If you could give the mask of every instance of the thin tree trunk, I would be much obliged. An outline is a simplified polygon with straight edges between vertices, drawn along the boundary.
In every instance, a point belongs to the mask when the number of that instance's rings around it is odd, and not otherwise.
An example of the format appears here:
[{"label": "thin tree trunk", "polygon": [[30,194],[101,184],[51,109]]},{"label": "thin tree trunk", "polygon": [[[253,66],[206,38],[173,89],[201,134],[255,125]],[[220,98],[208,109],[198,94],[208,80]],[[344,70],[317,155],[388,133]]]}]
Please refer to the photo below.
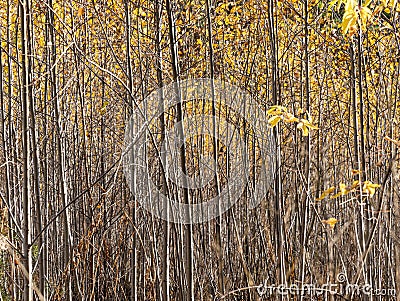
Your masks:
[{"label": "thin tree trunk", "polygon": [[[59,178],[59,186],[60,196],[63,208],[65,208],[62,215],[63,222],[64,258],[64,268],[66,268],[70,265],[72,265],[71,258],[72,244],[72,240],[70,216],[70,208],[67,208],[68,200],[68,191],[66,182],[65,163],[65,151],[63,147],[63,137],[64,133],[61,119],[60,106],[60,102],[58,92],[58,79],[56,49],[56,45],[54,21],[53,1],[49,0],[50,34],[49,34],[51,45],[51,94],[54,104],[54,110],[56,122],[56,140],[57,170]],[[69,276],[67,279],[67,296],[68,300],[72,300],[72,280]],[[71,270],[67,269],[69,275]]]},{"label": "thin tree trunk", "polygon": [[[8,72],[7,70],[8,86],[7,93],[8,101],[8,107],[7,111],[8,119],[8,127],[7,125],[8,135],[7,139],[8,141],[7,146],[4,150],[9,153],[9,158],[6,162],[12,162],[14,158],[13,154],[15,150],[13,152],[13,138],[12,140],[13,132],[13,115],[12,104],[13,86],[11,83],[14,77],[13,74],[13,68],[12,57],[8,54],[7,64]],[[7,2],[7,32],[6,36],[7,40],[7,52],[10,54],[12,47],[10,42],[12,37],[11,36],[11,4],[9,0]],[[12,264],[11,271],[11,277],[12,281],[11,288],[11,297],[16,301],[17,295],[16,266]],[[8,183],[10,188],[14,182],[15,177],[12,176],[14,168],[12,164],[6,164],[7,180]],[[13,190],[9,190],[8,203],[8,210],[9,216],[13,215],[14,213],[11,208],[12,208],[12,202],[15,194]],[[11,243],[14,243],[14,232],[12,223],[10,218],[9,221],[9,239]]]},{"label": "thin tree trunk", "polygon": [[[40,186],[40,181],[39,158],[38,146],[37,137],[37,130],[35,114],[35,108],[33,85],[30,85],[29,88],[30,102],[29,106],[30,122],[31,148],[32,159],[33,163],[32,179],[34,189],[35,211],[35,217],[36,233],[41,233],[42,228],[42,213],[41,209]],[[38,238],[37,248],[38,252],[38,257],[37,257],[39,273],[39,288],[40,292],[44,293],[44,282],[45,278],[44,269],[43,244],[43,236],[44,235],[40,234]],[[29,53],[33,53],[32,48],[30,43],[28,43],[28,48]],[[30,36],[31,30],[28,33],[29,38],[27,39],[30,41],[32,40]],[[31,62],[29,62],[30,66],[29,70],[33,70],[33,66],[31,66]]]},{"label": "thin tree trunk", "polygon": [[30,13],[29,10],[29,0],[24,0],[26,1],[20,2],[21,26],[22,56],[22,93],[21,97],[22,134],[23,172],[23,191],[22,195],[23,211],[23,265],[27,273],[24,278],[24,300],[29,301],[33,300],[32,273],[31,234],[31,208],[30,183],[30,179],[29,166],[30,162],[29,129],[29,106],[31,102],[31,96],[29,87],[31,83],[31,74],[29,60],[28,34],[29,28],[29,24],[28,17]]},{"label": "thin tree trunk", "polygon": [[[363,48],[362,43],[363,35],[362,30],[363,29],[359,28],[357,39],[357,78],[358,90],[359,112],[359,128],[360,132],[359,159],[359,168],[361,172],[359,179],[362,182],[366,180],[366,163],[365,152],[364,113],[363,81],[363,56]],[[371,220],[371,207],[368,199],[364,201],[366,202],[360,201],[360,229],[362,232],[360,233],[362,246],[363,246],[363,252],[365,252],[365,243],[366,237],[370,232],[370,225],[369,221]],[[366,261],[366,275],[365,283],[373,283],[373,281],[369,263],[371,257],[368,253]],[[363,1],[359,0],[359,6],[361,7]]]},{"label": "thin tree trunk", "polygon": [[[275,235],[276,257],[278,262],[276,272],[276,281],[282,284],[286,282],[285,269],[285,257],[283,244],[285,239],[283,239],[284,233],[282,216],[283,200],[282,193],[281,158],[280,143],[279,126],[274,127],[274,136],[276,148],[275,151],[275,163],[274,196],[275,206],[274,211]],[[272,73],[272,100],[273,104],[281,104],[279,93],[278,59],[278,52],[277,39],[276,35],[277,31],[274,15],[275,11],[275,4],[274,0],[268,0],[268,15],[269,33],[271,57]]]},{"label": "thin tree trunk", "polygon": [[[133,81],[131,57],[131,15],[129,7],[129,1],[125,0],[124,3],[126,29],[125,27],[126,37],[126,56],[127,78],[128,82],[127,85],[129,89],[127,103],[131,105],[131,110],[128,111],[130,115],[134,110],[134,101],[132,97],[133,89]],[[138,288],[137,279],[138,275],[137,274],[138,261],[137,256],[137,245],[136,247],[137,236],[136,229],[132,226],[132,247],[130,277],[130,299],[136,301],[137,297]],[[132,180],[133,184],[131,188],[131,191],[133,195],[132,218],[133,226],[136,222],[136,203],[134,191],[136,185],[134,184],[135,182],[134,177]],[[135,173],[132,173],[132,176],[135,177]]]},{"label": "thin tree trunk", "polygon": [[[214,177],[214,183],[216,191],[217,196],[219,196],[221,191],[220,185],[218,169],[218,155],[219,151],[218,138],[218,127],[216,117],[216,107],[214,79],[214,56],[213,39],[212,26],[210,6],[209,0],[206,0],[207,28],[208,41],[209,53],[209,63],[211,83],[212,103],[212,119],[213,141],[213,170],[215,174]],[[216,223],[216,237],[218,249],[218,286],[219,290],[222,295],[224,294],[224,267],[223,248],[221,236],[221,231],[222,217],[220,213],[222,209],[219,202]]]},{"label": "thin tree trunk", "polygon": [[[156,36],[155,47],[156,45],[156,64],[157,80],[159,92],[159,99],[161,110],[160,120],[161,130],[161,150],[167,149],[165,140],[166,136],[164,109],[163,80],[162,48],[161,50],[162,34],[161,30],[162,22],[162,12],[163,8],[162,4],[163,0],[157,0],[155,10]],[[169,275],[170,263],[170,228],[169,221],[170,213],[168,204],[163,203],[163,210],[165,213],[165,220],[162,221],[163,233],[162,255],[161,262],[161,301],[170,301],[170,279]],[[167,158],[165,152],[161,152],[161,162],[160,175],[162,183],[162,191],[163,195],[168,195],[168,185],[166,176],[167,172]]]},{"label": "thin tree trunk", "polygon": [[[176,30],[174,20],[174,16],[170,0],[166,0],[167,12],[168,17],[169,35],[170,47],[172,63],[172,69],[173,79],[176,86],[175,95],[179,98],[176,106],[177,114],[176,122],[178,123],[177,129],[179,138],[183,143],[180,150],[180,166],[184,175],[187,175],[186,160],[186,154],[185,139],[183,123],[182,101],[181,98],[179,78],[179,66],[176,45]],[[194,300],[193,266],[192,223],[182,225],[184,238],[183,240],[184,244],[184,269],[186,284],[186,289],[184,295],[184,301]],[[183,198],[184,204],[190,204],[187,180],[184,176],[182,181],[183,187]],[[191,213],[189,209],[186,209],[185,215],[186,221],[191,221]]]},{"label": "thin tree trunk", "polygon": [[[310,164],[310,149],[311,145],[309,136],[304,137],[305,152],[304,165],[304,173],[306,181],[306,188],[305,201],[302,200],[301,213],[302,215],[301,234],[302,244],[301,253],[302,257],[301,276],[301,283],[305,282],[306,263],[307,241],[307,231],[309,223],[310,205],[310,200],[311,194],[310,187],[311,183]],[[304,87],[305,90],[303,95],[305,99],[305,105],[307,113],[310,114],[310,89],[309,60],[309,27],[308,20],[309,16],[308,11],[308,0],[305,0],[304,3],[304,59],[303,57],[304,65],[305,80]]]},{"label": "thin tree trunk", "polygon": [[[353,165],[355,170],[359,170],[363,167],[360,162],[360,155],[359,132],[359,127],[364,125],[359,125],[358,114],[357,94],[356,69],[356,60],[354,52],[354,44],[350,42],[350,79],[352,107],[352,121],[354,141],[354,161]],[[361,190],[358,197],[358,201],[360,205],[360,211],[357,217],[357,235],[359,238],[358,242],[360,247],[360,253],[359,258],[361,259],[365,251],[365,235],[364,212],[364,208]],[[362,182],[363,176],[357,173],[354,179]],[[365,267],[363,263],[360,268],[362,269],[364,276],[365,274]],[[366,171],[362,170],[362,174]]]}]

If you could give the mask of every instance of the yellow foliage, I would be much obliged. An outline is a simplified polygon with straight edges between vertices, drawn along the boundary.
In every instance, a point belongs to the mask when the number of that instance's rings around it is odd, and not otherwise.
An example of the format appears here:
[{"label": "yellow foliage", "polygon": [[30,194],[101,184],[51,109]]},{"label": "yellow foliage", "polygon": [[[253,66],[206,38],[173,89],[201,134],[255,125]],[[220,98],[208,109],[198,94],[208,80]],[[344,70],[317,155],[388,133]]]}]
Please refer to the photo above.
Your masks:
[{"label": "yellow foliage", "polygon": [[299,119],[294,116],[293,114],[289,113],[285,113],[284,115],[283,113],[284,120],[283,118],[284,122],[290,123],[295,122],[299,122]]},{"label": "yellow foliage", "polygon": [[269,110],[267,112],[268,115],[280,115],[284,113],[282,112],[287,112],[287,108],[284,107],[279,105],[275,105],[271,106]]},{"label": "yellow foliage", "polygon": [[[343,183],[339,184],[338,192],[330,197],[330,199],[332,199],[345,195],[349,194],[351,192],[355,191],[357,187],[360,187],[360,181],[356,179],[351,185],[347,185]],[[368,196],[372,196],[374,195],[377,188],[381,187],[381,185],[379,184],[375,184],[367,180],[367,181],[362,182],[361,184],[363,184],[362,191],[363,192],[368,194]],[[330,188],[324,191],[319,198],[315,199],[318,201],[321,200],[325,198],[334,192],[335,188],[336,187],[330,187]],[[360,171],[356,170],[351,171],[353,172],[360,173]]]},{"label": "yellow foliage", "polygon": [[363,187],[363,192],[368,194],[369,196],[373,196],[375,193],[376,188],[378,188],[382,186],[379,184],[375,184],[369,181],[365,181]]},{"label": "yellow foliage", "polygon": [[331,218],[333,217],[329,218],[326,220],[322,220],[322,223],[329,225],[330,229],[332,229],[333,230],[335,226],[338,221],[336,218]]},{"label": "yellow foliage", "polygon": [[335,187],[333,186],[327,189],[328,190],[323,191],[320,197],[315,200],[318,201],[322,200],[328,196],[333,192],[335,191]]},{"label": "yellow foliage", "polygon": [[83,7],[79,7],[77,14],[78,17],[81,17],[84,13],[84,8]]},{"label": "yellow foliage", "polygon": [[312,129],[318,129],[318,127],[312,124],[308,120],[304,119],[301,119],[297,126],[298,129],[302,130],[302,135],[304,136],[308,136],[309,134],[309,130]]},{"label": "yellow foliage", "polygon": [[[318,129],[318,127],[312,124],[310,120],[304,119],[300,119],[294,116],[292,113],[288,112],[288,108],[278,105],[274,105],[267,110],[267,114],[271,116],[268,121],[269,126],[272,128],[275,126],[282,120],[287,123],[298,123],[297,128],[302,130],[303,137],[304,136],[308,136],[309,134],[309,130],[312,129]],[[303,110],[299,110],[298,112],[304,112]]]},{"label": "yellow foliage", "polygon": [[281,116],[274,115],[276,116],[271,116],[273,117],[269,118],[268,123],[271,128],[275,127],[282,118],[281,117]]},{"label": "yellow foliage", "polygon": [[342,31],[344,35],[349,34],[347,35],[351,36],[356,32],[357,26],[357,22],[362,30],[365,30],[368,22],[373,12],[366,6],[369,5],[369,1],[364,4],[364,6],[358,7],[358,0],[347,0],[345,7],[345,13],[344,13],[341,25]]}]

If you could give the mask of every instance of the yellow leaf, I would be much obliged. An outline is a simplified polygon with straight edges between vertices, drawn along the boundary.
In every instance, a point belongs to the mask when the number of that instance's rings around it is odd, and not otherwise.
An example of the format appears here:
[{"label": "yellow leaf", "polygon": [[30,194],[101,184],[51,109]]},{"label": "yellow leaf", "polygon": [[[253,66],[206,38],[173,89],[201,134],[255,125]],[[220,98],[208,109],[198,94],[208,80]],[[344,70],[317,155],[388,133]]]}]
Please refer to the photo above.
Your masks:
[{"label": "yellow leaf", "polygon": [[339,197],[343,195],[342,194],[340,191],[339,193],[335,194],[334,195],[330,197],[330,199],[334,199]]},{"label": "yellow leaf", "polygon": [[357,4],[358,6],[358,1],[356,0],[347,0],[345,7],[345,12],[349,11],[351,9],[352,11]]},{"label": "yellow leaf", "polygon": [[78,17],[81,17],[84,13],[84,8],[83,7],[79,7],[77,14]]},{"label": "yellow leaf", "polygon": [[357,15],[355,11],[353,10],[350,11],[345,13],[342,21],[341,26],[343,34],[346,34],[352,26],[353,27],[357,22]]},{"label": "yellow leaf", "polygon": [[382,186],[379,184],[375,184],[369,181],[365,181],[363,187],[363,192],[368,194],[369,196],[373,196],[375,194],[376,188],[378,188]]},{"label": "yellow leaf", "polygon": [[286,113],[282,116],[284,116],[284,122],[290,123],[295,122],[299,122],[299,119],[293,116],[294,115],[290,113]]},{"label": "yellow leaf", "polygon": [[366,25],[369,19],[372,14],[372,12],[369,8],[365,7],[361,7],[360,9],[360,13],[361,25],[364,30],[366,27]]},{"label": "yellow leaf", "polygon": [[357,181],[354,181],[352,185],[350,186],[350,190],[352,190],[356,188],[357,188],[357,187],[359,184],[359,180],[355,180]]},{"label": "yellow leaf", "polygon": [[326,197],[333,192],[334,192],[335,188],[334,186],[331,187],[327,189],[328,190],[323,191],[320,197],[315,200],[318,201],[322,200]]},{"label": "yellow leaf", "polygon": [[318,129],[318,127],[312,124],[307,120],[305,119],[301,119],[297,126],[297,128],[302,130],[302,131],[303,136],[308,136],[309,134],[309,129]]},{"label": "yellow leaf", "polygon": [[342,31],[344,35],[348,32],[350,28],[356,25],[358,19],[358,15],[355,9],[358,4],[357,0],[347,0],[345,7],[345,13],[344,13],[341,25]]},{"label": "yellow leaf", "polygon": [[335,226],[338,221],[336,218],[330,218],[326,220],[322,220],[322,223],[324,223],[328,225],[329,225],[330,229],[332,229],[333,230]]},{"label": "yellow leaf", "polygon": [[364,4],[364,6],[358,6],[358,0],[348,0],[345,6],[345,10],[342,21],[341,26],[343,34],[347,34],[351,37],[357,30],[356,24],[358,22],[361,28],[365,30],[368,21],[372,15],[372,11],[368,7],[371,1],[372,0],[367,0]]},{"label": "yellow leaf", "polygon": [[270,127],[272,128],[276,126],[281,119],[281,116],[272,116],[268,121]]},{"label": "yellow leaf", "polygon": [[309,131],[308,130],[307,126],[305,126],[303,122],[299,122],[297,126],[297,128],[302,130],[302,135],[304,136],[308,136]]},{"label": "yellow leaf", "polygon": [[368,4],[370,4],[372,0],[367,0],[364,4],[363,6],[366,7],[370,5]]},{"label": "yellow leaf", "polygon": [[341,183],[339,184],[341,195],[344,195],[348,193],[347,186],[345,184]]},{"label": "yellow leaf", "polygon": [[342,183],[339,184],[339,189],[340,191],[332,196],[331,195],[330,199],[334,199],[341,196],[346,194],[348,193],[347,190],[346,185]]},{"label": "yellow leaf", "polygon": [[303,114],[305,111],[303,108],[299,108],[297,112],[297,115]]},{"label": "yellow leaf", "polygon": [[287,112],[287,108],[279,105],[274,105],[269,108],[271,109],[268,109],[267,114],[270,115],[280,115],[284,113],[282,112]]}]

